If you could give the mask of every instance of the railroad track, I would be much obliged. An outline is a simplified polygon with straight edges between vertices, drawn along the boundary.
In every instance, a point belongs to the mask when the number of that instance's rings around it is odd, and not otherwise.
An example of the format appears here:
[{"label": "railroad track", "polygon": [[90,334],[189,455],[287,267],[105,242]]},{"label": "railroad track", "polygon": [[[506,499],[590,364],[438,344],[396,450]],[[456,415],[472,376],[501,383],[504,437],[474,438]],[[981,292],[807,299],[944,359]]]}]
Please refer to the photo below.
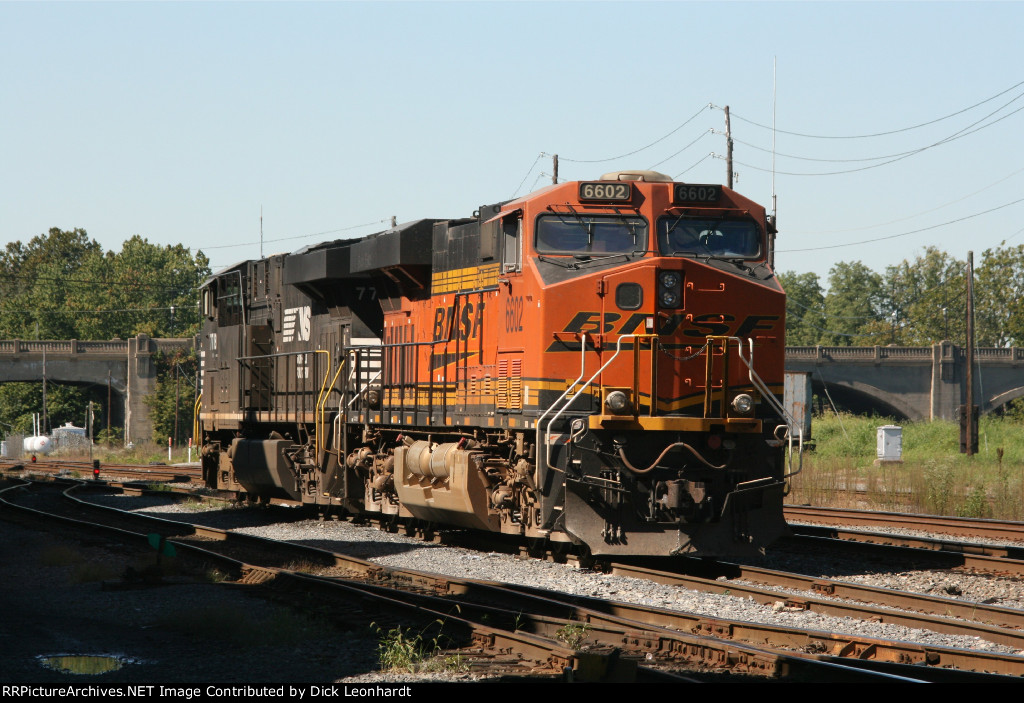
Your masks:
[{"label": "railroad track", "polygon": [[40,475],[62,475],[83,478],[93,477],[94,468],[99,468],[101,477],[105,480],[116,477],[133,480],[142,480],[188,482],[201,479],[201,468],[197,465],[177,465],[171,466],[159,464],[146,465],[101,463],[97,461],[55,459],[43,458],[35,461],[0,459],[0,469],[4,472],[28,472]]},{"label": "railroad track", "polygon": [[784,512],[788,522],[806,522],[850,528],[860,526],[864,527],[897,528],[964,537],[1014,541],[1024,543],[1024,522],[940,516],[804,506],[787,505]]},{"label": "railroad track", "polygon": [[[942,568],[963,568],[981,572],[1024,578],[1024,544],[989,544],[948,540],[932,537],[885,532],[878,529],[899,529],[1002,540],[1024,540],[1024,523],[892,513],[875,513],[867,511],[787,506],[786,515],[795,536],[781,540],[778,544],[796,549],[833,548],[836,543],[866,551],[873,551],[893,558],[901,549],[912,558],[926,558],[928,552]],[[872,526],[877,530],[856,530],[853,526]],[[795,519],[825,524],[794,524]]]},{"label": "railroad track", "polygon": [[[886,675],[939,680],[977,678],[970,671],[998,671],[1018,676],[1024,674],[1024,657],[892,643],[877,640],[728,621],[618,603],[545,593],[532,589],[391,569],[343,555],[292,547],[290,555],[268,556],[282,549],[263,540],[196,527],[194,535],[171,536],[173,543],[191,547],[198,540],[208,552],[213,540],[218,545],[256,545],[251,564],[239,568],[245,579],[299,585],[290,587],[309,590],[317,577],[280,568],[281,559],[302,559],[342,573],[346,588],[368,593],[386,586],[401,585],[415,593],[416,608],[451,617],[452,600],[459,601],[459,617],[468,621],[469,630],[482,623],[470,620],[470,611],[492,622],[516,618],[510,635],[529,634],[550,641],[573,622],[586,629],[588,642],[613,650],[616,665],[625,660],[655,661],[663,667],[687,666],[782,678],[802,677],[830,679],[871,676],[859,667],[890,667]],[[581,659],[553,659],[573,671],[608,670],[610,657],[596,648]],[[643,676],[656,675],[635,663],[632,670]],[[763,642],[773,642],[782,649],[765,648]],[[507,649],[509,636],[507,628],[501,638]],[[150,530],[154,524],[147,518],[142,529]],[[121,517],[117,520],[137,520],[141,516]],[[942,668],[958,665],[960,672]],[[439,599],[432,607],[425,599]],[[388,597],[398,598],[393,590]]]}]

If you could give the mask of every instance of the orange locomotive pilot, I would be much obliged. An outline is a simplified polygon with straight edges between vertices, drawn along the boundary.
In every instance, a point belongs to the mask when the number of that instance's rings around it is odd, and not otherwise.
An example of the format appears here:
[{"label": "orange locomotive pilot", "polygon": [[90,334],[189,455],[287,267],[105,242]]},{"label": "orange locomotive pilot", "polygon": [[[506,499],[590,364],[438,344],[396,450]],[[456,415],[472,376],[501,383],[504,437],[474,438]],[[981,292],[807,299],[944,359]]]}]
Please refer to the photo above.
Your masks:
[{"label": "orange locomotive pilot", "polygon": [[558,184],[510,202],[480,208],[471,219],[414,221],[365,238],[328,243],[221,271],[205,287],[203,402],[197,417],[208,483],[259,498],[286,496],[312,504],[383,513],[432,523],[509,533],[578,548],[591,554],[734,555],[759,550],[785,532],[781,506],[795,437],[782,409],[785,297],[771,269],[775,227],[761,207],[723,186],[675,183],[659,173],[642,171],[611,173],[596,181]]}]

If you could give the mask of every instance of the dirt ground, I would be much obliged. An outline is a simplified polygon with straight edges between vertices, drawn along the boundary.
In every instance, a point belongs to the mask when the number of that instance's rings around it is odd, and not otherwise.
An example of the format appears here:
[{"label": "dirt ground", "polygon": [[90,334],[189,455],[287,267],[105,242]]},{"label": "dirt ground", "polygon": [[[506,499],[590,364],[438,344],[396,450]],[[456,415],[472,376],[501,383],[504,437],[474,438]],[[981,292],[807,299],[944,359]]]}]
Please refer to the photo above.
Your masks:
[{"label": "dirt ground", "polygon": [[[363,634],[345,633],[284,607],[246,594],[243,588],[208,582],[201,574],[175,573],[166,585],[125,590],[104,588],[104,582],[117,583],[127,567],[142,569],[155,561],[155,552],[132,549],[96,536],[81,539],[63,528],[50,532],[40,532],[0,519],[0,680],[4,683],[251,683],[328,682],[377,670],[377,642]],[[57,655],[117,655],[125,662],[119,670],[90,675],[63,673],[43,667],[39,658]]]}]

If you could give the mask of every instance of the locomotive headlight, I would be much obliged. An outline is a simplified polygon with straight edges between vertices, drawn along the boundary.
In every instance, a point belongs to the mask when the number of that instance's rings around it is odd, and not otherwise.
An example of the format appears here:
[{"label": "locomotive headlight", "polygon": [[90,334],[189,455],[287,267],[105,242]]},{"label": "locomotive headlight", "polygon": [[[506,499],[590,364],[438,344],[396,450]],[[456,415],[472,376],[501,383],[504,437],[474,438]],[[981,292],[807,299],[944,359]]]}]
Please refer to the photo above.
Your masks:
[{"label": "locomotive headlight", "polygon": [[679,302],[679,294],[673,290],[662,290],[660,294],[660,302],[663,307],[676,307]]},{"label": "locomotive headlight", "polygon": [[623,414],[629,412],[630,408],[630,401],[628,396],[624,391],[616,390],[608,393],[605,398],[605,404],[609,411],[614,414]]},{"label": "locomotive headlight", "polygon": [[666,308],[675,308],[681,306],[682,296],[682,277],[680,272],[676,271],[663,271],[658,274],[658,302],[661,307]]},{"label": "locomotive headlight", "polygon": [[734,411],[740,415],[748,415],[753,411],[754,402],[751,396],[744,393],[734,397],[731,404]]}]

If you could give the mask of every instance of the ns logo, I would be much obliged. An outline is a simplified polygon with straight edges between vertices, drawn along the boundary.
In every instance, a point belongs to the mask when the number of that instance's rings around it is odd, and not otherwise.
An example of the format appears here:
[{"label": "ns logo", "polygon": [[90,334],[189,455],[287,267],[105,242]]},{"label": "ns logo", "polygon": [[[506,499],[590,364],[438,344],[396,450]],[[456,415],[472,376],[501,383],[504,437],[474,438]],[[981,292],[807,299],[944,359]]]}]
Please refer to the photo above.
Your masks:
[{"label": "ns logo", "polygon": [[294,341],[308,341],[310,337],[311,325],[311,310],[309,306],[303,306],[285,309],[283,317],[282,328],[282,341],[286,343]]}]

